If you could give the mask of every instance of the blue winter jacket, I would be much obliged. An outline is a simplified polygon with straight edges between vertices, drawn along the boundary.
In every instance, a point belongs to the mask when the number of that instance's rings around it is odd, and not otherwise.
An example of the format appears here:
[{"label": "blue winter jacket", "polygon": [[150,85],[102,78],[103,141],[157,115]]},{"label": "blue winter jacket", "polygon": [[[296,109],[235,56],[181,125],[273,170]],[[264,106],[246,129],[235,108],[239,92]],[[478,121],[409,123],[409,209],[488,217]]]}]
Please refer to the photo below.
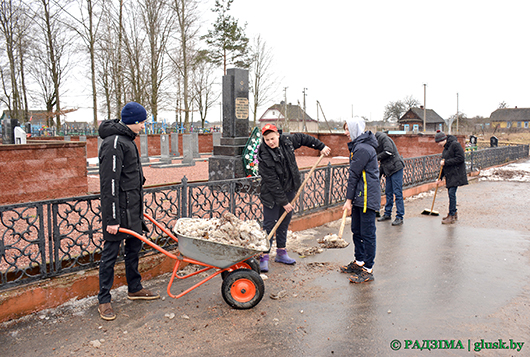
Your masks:
[{"label": "blue winter jacket", "polygon": [[368,131],[360,135],[354,140],[348,143],[348,147],[350,151],[350,161],[349,174],[346,198],[352,200],[352,205],[363,208],[363,210],[369,209],[377,211],[380,210],[381,200],[381,191],[379,177],[379,171],[376,150],[378,146],[378,142],[375,136],[372,132]]}]

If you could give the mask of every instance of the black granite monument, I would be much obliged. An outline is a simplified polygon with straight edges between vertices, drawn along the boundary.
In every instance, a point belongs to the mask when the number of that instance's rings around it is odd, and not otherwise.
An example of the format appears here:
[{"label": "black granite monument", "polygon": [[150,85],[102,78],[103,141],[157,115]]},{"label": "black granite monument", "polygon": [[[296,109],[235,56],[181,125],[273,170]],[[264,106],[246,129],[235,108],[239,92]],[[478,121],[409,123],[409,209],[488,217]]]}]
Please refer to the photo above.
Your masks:
[{"label": "black granite monument", "polygon": [[223,130],[219,145],[214,146],[213,151],[213,155],[209,159],[209,180],[212,181],[247,177],[243,165],[242,154],[249,135],[249,124],[248,120],[249,116],[248,96],[249,92],[248,77],[248,70],[234,68],[227,70],[227,75],[223,76],[223,119],[222,126]]}]

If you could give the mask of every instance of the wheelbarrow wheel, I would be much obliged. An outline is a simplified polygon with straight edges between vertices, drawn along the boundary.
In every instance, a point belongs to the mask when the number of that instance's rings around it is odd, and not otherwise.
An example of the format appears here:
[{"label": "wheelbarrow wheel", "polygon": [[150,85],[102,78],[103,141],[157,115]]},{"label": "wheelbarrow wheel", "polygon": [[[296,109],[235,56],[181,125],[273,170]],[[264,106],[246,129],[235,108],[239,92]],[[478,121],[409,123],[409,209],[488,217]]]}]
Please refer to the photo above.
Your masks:
[{"label": "wheelbarrow wheel", "polygon": [[223,280],[232,272],[238,269],[250,269],[258,273],[259,274],[261,273],[260,269],[260,265],[258,261],[254,258],[252,257],[240,263],[238,263],[230,267],[228,271],[224,271],[220,274]]},{"label": "wheelbarrow wheel", "polygon": [[238,309],[250,309],[257,305],[263,298],[265,289],[263,280],[256,271],[248,269],[238,269],[228,274],[228,275],[222,284],[222,295],[226,303],[233,308]]}]

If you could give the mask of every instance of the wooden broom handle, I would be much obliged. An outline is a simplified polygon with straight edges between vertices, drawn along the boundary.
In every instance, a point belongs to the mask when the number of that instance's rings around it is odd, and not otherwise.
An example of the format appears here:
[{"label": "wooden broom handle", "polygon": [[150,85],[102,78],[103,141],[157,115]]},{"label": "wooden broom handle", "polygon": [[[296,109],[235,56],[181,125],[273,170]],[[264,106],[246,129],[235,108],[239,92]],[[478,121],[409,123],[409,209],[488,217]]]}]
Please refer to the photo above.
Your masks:
[{"label": "wooden broom handle", "polygon": [[[318,160],[313,166],[310,171],[306,176],[306,177],[298,190],[297,194],[291,202],[293,206],[298,199],[305,185],[318,165],[321,161],[325,154],[321,154]],[[271,231],[267,237],[267,241],[268,239],[269,241],[274,234],[279,226],[283,221],[289,212],[285,211],[284,212]]]},{"label": "wooden broom handle", "polygon": [[[432,213],[433,211],[433,209],[437,192],[438,184],[438,182],[437,182],[436,183],[435,193],[434,195],[432,204],[430,212]],[[441,179],[442,169],[443,171],[443,164],[440,169],[440,170],[439,174],[438,179],[437,181],[438,181]]]},{"label": "wooden broom handle", "polygon": [[342,219],[338,235],[340,239],[341,238],[342,240],[342,237],[345,226],[346,219],[348,210],[344,209],[343,212]]}]

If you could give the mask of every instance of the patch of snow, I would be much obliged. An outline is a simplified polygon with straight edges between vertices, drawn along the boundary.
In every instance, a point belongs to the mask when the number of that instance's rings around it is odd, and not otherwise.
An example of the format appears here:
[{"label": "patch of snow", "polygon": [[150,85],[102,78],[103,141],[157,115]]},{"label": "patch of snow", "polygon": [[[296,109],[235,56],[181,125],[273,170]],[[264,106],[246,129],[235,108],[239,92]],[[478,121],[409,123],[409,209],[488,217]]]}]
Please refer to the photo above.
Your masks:
[{"label": "patch of snow", "polygon": [[88,158],[86,159],[88,164],[91,165],[95,165],[99,164],[99,159],[98,157],[94,157],[92,158]]},{"label": "patch of snow", "polygon": [[499,181],[522,182],[530,182],[530,160],[525,162],[517,163],[513,163],[500,167],[492,168],[481,171],[479,178],[480,181]]}]

